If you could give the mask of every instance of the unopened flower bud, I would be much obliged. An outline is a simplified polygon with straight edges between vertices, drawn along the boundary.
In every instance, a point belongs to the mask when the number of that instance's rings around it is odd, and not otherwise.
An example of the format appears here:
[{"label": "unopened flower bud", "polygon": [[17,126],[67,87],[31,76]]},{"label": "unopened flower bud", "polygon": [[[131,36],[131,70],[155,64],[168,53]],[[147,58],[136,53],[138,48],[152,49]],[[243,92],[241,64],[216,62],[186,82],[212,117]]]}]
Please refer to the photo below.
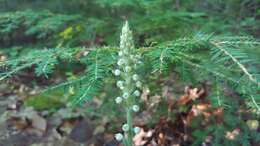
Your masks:
[{"label": "unopened flower bud", "polygon": [[134,55],[130,55],[130,59],[135,60],[135,56]]},{"label": "unopened flower bud", "polygon": [[114,72],[115,75],[118,76],[120,75],[121,71],[118,69],[117,68]]},{"label": "unopened flower bud", "polygon": [[136,58],[139,59],[141,58],[141,55],[135,55]]},{"label": "unopened flower bud", "polygon": [[140,92],[137,90],[135,90],[133,94],[137,97],[140,96]]},{"label": "unopened flower bud", "polygon": [[134,112],[138,112],[140,109],[141,108],[137,105],[133,105],[132,109]]},{"label": "unopened flower bud", "polygon": [[123,52],[121,51],[119,51],[118,54],[119,56],[123,56]]},{"label": "unopened flower bud", "polygon": [[123,100],[122,97],[116,97],[115,101],[116,101],[117,104],[120,104],[122,101]]},{"label": "unopened flower bud", "polygon": [[129,131],[129,125],[128,124],[124,124],[122,127],[122,130],[125,132]]},{"label": "unopened flower bud", "polygon": [[116,85],[120,88],[121,87],[123,86],[123,81],[117,81]]},{"label": "unopened flower bud", "polygon": [[141,128],[139,127],[134,127],[134,133],[137,134],[141,131]]},{"label": "unopened flower bud", "polygon": [[142,83],[139,81],[136,82],[136,87],[141,88],[142,87]]},{"label": "unopened flower bud", "polygon": [[124,60],[123,59],[119,59],[117,63],[119,66],[123,65],[124,64]]},{"label": "unopened flower bud", "polygon": [[115,133],[115,139],[118,141],[122,141],[123,139],[123,135],[121,133],[117,133],[116,135]]},{"label": "unopened flower bud", "polygon": [[136,74],[134,74],[132,78],[133,78],[134,81],[137,81],[138,79],[138,75]]},{"label": "unopened flower bud", "polygon": [[141,64],[142,64],[142,61],[139,61],[136,63]]},{"label": "unopened flower bud", "polygon": [[129,97],[129,93],[125,92],[124,94],[123,92],[123,98],[127,99]]},{"label": "unopened flower bud", "polygon": [[125,67],[126,72],[130,72],[131,71],[131,67],[130,66],[126,66],[126,69]]},{"label": "unopened flower bud", "polygon": [[129,53],[127,49],[124,49],[123,52],[123,54],[128,55]]}]

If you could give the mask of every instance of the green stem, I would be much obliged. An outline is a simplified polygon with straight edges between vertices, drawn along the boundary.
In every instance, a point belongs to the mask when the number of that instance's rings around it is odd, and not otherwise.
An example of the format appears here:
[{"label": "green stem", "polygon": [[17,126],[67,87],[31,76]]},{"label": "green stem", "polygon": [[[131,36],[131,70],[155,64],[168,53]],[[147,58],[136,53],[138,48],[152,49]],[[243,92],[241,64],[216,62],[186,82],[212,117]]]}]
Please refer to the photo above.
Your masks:
[{"label": "green stem", "polygon": [[127,123],[129,127],[129,132],[128,130],[127,136],[128,146],[132,146],[133,145],[132,141],[133,137],[133,132],[132,117],[132,109],[129,107],[127,107]]}]

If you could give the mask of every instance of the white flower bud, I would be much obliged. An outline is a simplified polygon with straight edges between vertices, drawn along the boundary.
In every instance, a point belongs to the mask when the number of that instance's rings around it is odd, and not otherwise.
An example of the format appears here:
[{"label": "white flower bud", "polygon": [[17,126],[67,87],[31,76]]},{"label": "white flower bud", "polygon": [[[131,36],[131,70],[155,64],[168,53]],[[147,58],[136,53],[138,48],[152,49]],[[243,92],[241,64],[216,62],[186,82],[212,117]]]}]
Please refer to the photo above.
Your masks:
[{"label": "white flower bud", "polygon": [[114,72],[115,76],[119,76],[121,72],[119,69],[116,69]]},{"label": "white flower bud", "polygon": [[120,86],[119,89],[122,90],[124,89],[124,86]]},{"label": "white flower bud", "polygon": [[137,134],[141,131],[141,128],[139,127],[134,127],[134,133]]},{"label": "white flower bud", "polygon": [[136,58],[139,59],[141,58],[141,55],[135,55]]},{"label": "white flower bud", "polygon": [[130,66],[126,66],[125,68],[126,72],[130,72],[131,71],[131,67]]},{"label": "white flower bud", "polygon": [[120,38],[120,49],[123,49],[124,52],[123,53],[127,55],[129,50],[127,49],[130,49],[134,47],[134,44],[131,29],[130,31],[129,26],[127,20],[126,22],[122,28],[122,30]]},{"label": "white flower bud", "polygon": [[136,82],[136,87],[141,88],[142,87],[142,83],[139,81]]},{"label": "white flower bud", "polygon": [[134,74],[132,78],[133,78],[134,81],[137,81],[138,79],[138,75],[136,74]]},{"label": "white flower bud", "polygon": [[117,63],[119,66],[123,65],[124,64],[124,60],[123,59],[119,59]]},{"label": "white flower bud", "polygon": [[123,98],[127,99],[129,97],[129,93],[125,92],[124,94],[123,92]]},{"label": "white flower bud", "polygon": [[121,51],[119,51],[118,54],[119,56],[123,56],[123,52]]},{"label": "white flower bud", "polygon": [[137,105],[133,105],[132,108],[132,109],[134,112],[138,112],[140,109],[141,108]]},{"label": "white flower bud", "polygon": [[124,124],[122,127],[122,130],[125,132],[129,131],[129,125],[128,124]]},{"label": "white flower bud", "polygon": [[135,60],[135,56],[134,55],[130,55],[130,59]]},{"label": "white flower bud", "polygon": [[123,54],[128,55],[129,53],[128,49],[124,49],[123,52]]},{"label": "white flower bud", "polygon": [[123,81],[117,81],[116,85],[120,88],[123,87]]},{"label": "white flower bud", "polygon": [[116,101],[117,104],[119,104],[123,101],[122,97],[116,97],[115,101]]},{"label": "white flower bud", "polygon": [[137,90],[135,90],[133,94],[137,97],[140,96],[140,92]]},{"label": "white flower bud", "polygon": [[141,64],[142,64],[142,61],[139,61],[136,63]]},{"label": "white flower bud", "polygon": [[122,141],[123,139],[123,135],[121,133],[117,133],[116,135],[115,133],[115,139],[118,141]]}]

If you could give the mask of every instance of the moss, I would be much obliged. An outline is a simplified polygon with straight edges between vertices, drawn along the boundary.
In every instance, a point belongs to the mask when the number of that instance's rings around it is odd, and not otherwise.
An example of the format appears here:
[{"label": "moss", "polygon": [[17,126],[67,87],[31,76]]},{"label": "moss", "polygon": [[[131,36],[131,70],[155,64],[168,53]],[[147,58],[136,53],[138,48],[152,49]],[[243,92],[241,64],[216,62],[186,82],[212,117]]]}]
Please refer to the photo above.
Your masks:
[{"label": "moss", "polygon": [[29,97],[25,100],[25,105],[28,106],[32,107],[37,110],[56,110],[60,108],[65,106],[65,104],[62,98],[62,94],[58,92],[53,93],[43,94],[36,95]]}]

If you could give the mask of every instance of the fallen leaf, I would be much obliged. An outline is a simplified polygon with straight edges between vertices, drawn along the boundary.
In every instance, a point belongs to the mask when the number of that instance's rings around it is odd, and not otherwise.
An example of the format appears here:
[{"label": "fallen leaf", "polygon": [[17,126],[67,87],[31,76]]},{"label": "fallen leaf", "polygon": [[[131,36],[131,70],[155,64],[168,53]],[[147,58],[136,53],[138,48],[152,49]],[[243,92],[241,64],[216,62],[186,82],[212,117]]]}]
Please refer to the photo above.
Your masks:
[{"label": "fallen leaf", "polygon": [[240,131],[241,130],[237,128],[232,131],[227,131],[225,137],[226,138],[230,140],[235,140],[235,138],[239,135]]},{"label": "fallen leaf", "polygon": [[205,91],[202,87],[201,89],[195,88],[192,89],[191,87],[187,86],[185,88],[185,94],[178,99],[178,104],[181,105],[185,105],[189,103],[191,101],[193,101],[203,96],[205,92]]},{"label": "fallen leaf", "polygon": [[89,140],[93,135],[93,129],[90,124],[87,120],[81,120],[80,122],[76,123],[76,124],[72,130],[69,135],[70,138],[77,142],[85,142]]},{"label": "fallen leaf", "polygon": [[142,128],[140,132],[134,136],[133,141],[134,145],[137,146],[142,146],[147,143],[147,138],[151,137],[153,133],[153,130],[148,130],[150,131],[145,132],[143,128]]}]

